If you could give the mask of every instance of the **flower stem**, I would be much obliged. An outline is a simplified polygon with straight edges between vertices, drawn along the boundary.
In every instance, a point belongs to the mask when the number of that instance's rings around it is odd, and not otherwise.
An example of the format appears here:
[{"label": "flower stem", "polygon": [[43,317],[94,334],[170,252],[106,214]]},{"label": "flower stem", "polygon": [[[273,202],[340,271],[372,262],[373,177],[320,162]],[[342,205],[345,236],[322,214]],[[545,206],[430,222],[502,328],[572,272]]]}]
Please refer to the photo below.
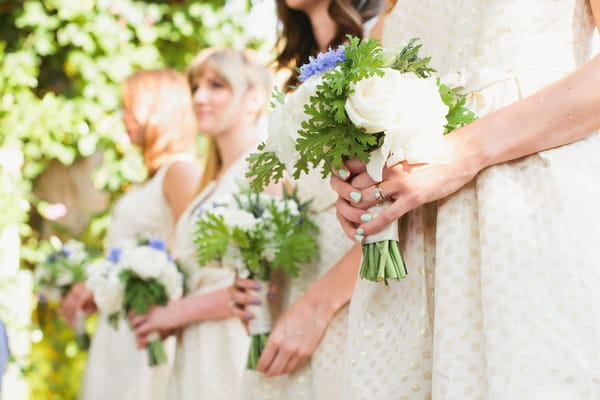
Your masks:
[{"label": "flower stem", "polygon": [[384,282],[388,285],[388,279],[400,280],[407,276],[407,272],[399,245],[398,241],[394,240],[385,240],[377,242],[369,243],[363,245],[363,255],[360,273],[360,277],[374,282]]},{"label": "flower stem", "polygon": [[251,335],[251,341],[247,361],[246,368],[252,370],[256,370],[257,365],[261,355],[266,345],[270,333],[260,333],[262,334]]},{"label": "flower stem", "polygon": [[150,367],[155,366],[165,363],[167,360],[167,355],[162,342],[161,339],[153,339],[146,347]]}]

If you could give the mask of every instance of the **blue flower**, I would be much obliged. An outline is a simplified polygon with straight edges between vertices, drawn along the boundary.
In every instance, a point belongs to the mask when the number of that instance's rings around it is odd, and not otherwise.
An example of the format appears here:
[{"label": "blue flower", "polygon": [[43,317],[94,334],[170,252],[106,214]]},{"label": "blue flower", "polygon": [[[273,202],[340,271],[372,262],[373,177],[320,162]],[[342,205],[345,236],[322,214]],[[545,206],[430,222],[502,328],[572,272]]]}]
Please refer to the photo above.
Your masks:
[{"label": "blue flower", "polygon": [[157,250],[164,251],[166,250],[166,243],[165,241],[161,239],[156,238],[154,239],[149,239],[148,241],[148,245],[153,248]]},{"label": "blue flower", "polygon": [[67,257],[71,255],[72,253],[72,251],[66,248],[63,248],[62,251],[62,255],[66,256]]},{"label": "blue flower", "polygon": [[118,247],[111,247],[108,252],[107,260],[112,262],[114,263],[118,263],[120,259],[122,253],[122,249]]},{"label": "blue flower", "polygon": [[318,53],[317,57],[309,57],[309,63],[301,66],[300,71],[299,79],[302,83],[314,75],[326,72],[336,67],[338,63],[346,61],[344,46],[340,46],[335,50],[329,49],[326,53]]}]

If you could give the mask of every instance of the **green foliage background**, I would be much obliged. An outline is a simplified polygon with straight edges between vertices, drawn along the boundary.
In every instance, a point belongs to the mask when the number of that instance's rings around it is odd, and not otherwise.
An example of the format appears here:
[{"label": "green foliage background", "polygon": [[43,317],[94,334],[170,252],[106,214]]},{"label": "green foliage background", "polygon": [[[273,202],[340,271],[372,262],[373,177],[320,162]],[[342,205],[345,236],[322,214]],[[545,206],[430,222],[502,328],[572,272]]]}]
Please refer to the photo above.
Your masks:
[{"label": "green foliage background", "polygon": [[[22,268],[28,268],[40,258],[44,240],[31,222],[32,218],[44,218],[47,202],[31,193],[34,183],[51,161],[67,165],[100,151],[104,160],[93,176],[94,186],[110,193],[112,198],[116,198],[129,183],[142,181],[147,176],[139,153],[124,140],[124,132],[119,113],[119,90],[121,80],[137,69],[170,66],[182,70],[199,50],[208,46],[224,46],[258,48],[261,44],[258,39],[245,37],[241,25],[241,19],[251,6],[250,0],[182,0],[160,1],[104,0],[0,0],[0,230],[18,224],[22,240]],[[44,332],[43,339],[34,343],[30,359],[19,362],[30,384],[32,399],[75,399],[86,353],[74,348],[74,336],[57,318],[55,310],[51,307],[34,310],[31,331]],[[97,246],[103,233],[93,219],[82,239],[89,245]],[[11,171],[1,152],[8,149],[23,156],[19,174]]]}]

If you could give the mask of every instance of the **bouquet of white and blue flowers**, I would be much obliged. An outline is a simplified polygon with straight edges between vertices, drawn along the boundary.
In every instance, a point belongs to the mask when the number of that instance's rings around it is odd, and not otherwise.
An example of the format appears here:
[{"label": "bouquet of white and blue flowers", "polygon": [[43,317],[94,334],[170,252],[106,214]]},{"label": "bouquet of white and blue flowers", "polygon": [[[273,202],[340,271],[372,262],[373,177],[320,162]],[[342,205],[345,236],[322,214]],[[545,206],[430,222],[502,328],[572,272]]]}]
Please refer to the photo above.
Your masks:
[{"label": "bouquet of white and blue flowers", "polygon": [[[100,311],[108,315],[109,321],[114,326],[131,311],[137,314],[144,314],[154,305],[166,305],[169,301],[181,297],[183,290],[183,278],[176,264],[167,251],[165,242],[160,239],[150,239],[136,246],[126,247],[114,247],[110,249],[107,258],[93,264],[89,269],[87,284],[94,294],[94,299]],[[159,365],[167,361],[167,356],[161,338],[154,332],[147,347],[149,366]]]},{"label": "bouquet of white and blue flowers", "polygon": [[[92,253],[86,249],[84,243],[74,239],[70,239],[64,243],[58,238],[53,236],[49,239],[50,249],[44,260],[35,266],[34,277],[37,290],[41,302],[59,302],[61,298],[67,294],[73,285],[84,280],[86,276],[86,270],[93,257]],[[85,331],[85,315],[80,310],[77,314],[74,329],[77,342],[81,348],[86,349],[89,345],[89,337]]]},{"label": "bouquet of white and blue flowers", "polygon": [[281,198],[244,190],[231,199],[220,202],[212,203],[201,210],[196,223],[194,236],[199,264],[203,265],[216,261],[235,270],[240,277],[254,279],[260,283],[260,289],[257,295],[261,300],[261,304],[247,307],[255,315],[249,324],[251,344],[247,361],[247,369],[255,369],[273,326],[267,296],[269,284],[273,272],[276,268],[291,277],[297,276],[300,266],[311,261],[318,254],[318,246],[315,238],[319,228],[309,219],[309,203],[301,203],[295,194],[286,194]]},{"label": "bouquet of white and blue flowers", "polygon": [[[350,36],[348,44],[321,54],[300,68],[301,85],[286,99],[282,96],[275,96],[279,102],[269,120],[267,141],[259,146],[259,152],[249,156],[250,168],[248,175],[253,189],[258,191],[270,182],[280,180],[286,171],[296,179],[313,168],[321,168],[323,177],[343,167],[345,161],[356,158],[366,163],[367,172],[374,181],[381,182],[383,168],[406,160],[410,164],[430,162],[443,156],[442,135],[475,119],[475,115],[465,107],[465,99],[455,94],[432,75],[435,71],[429,67],[430,59],[417,56],[421,45],[415,45],[416,38],[396,50],[380,48],[378,40],[361,41]],[[396,222],[380,233],[367,237],[363,246],[363,259],[360,274],[362,278],[377,282],[405,278],[406,270],[400,249]],[[379,193],[381,204],[369,209],[365,222],[391,204]],[[356,239],[362,242],[363,236],[359,227]]]}]

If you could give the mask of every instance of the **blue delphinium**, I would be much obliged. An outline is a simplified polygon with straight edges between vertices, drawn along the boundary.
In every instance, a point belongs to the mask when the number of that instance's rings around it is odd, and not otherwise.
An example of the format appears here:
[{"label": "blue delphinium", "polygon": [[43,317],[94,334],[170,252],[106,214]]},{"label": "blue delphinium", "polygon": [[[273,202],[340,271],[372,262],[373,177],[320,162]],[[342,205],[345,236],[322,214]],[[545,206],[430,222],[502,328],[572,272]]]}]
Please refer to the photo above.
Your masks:
[{"label": "blue delphinium", "polygon": [[111,247],[108,252],[107,259],[108,260],[114,263],[118,263],[120,259],[122,253],[122,249],[118,247]]},{"label": "blue delphinium", "polygon": [[164,240],[154,238],[156,239],[149,239],[148,241],[148,245],[153,248],[160,251],[166,251],[166,243]]},{"label": "blue delphinium", "polygon": [[338,63],[346,61],[345,52],[345,47],[340,45],[337,49],[333,50],[330,48],[327,52],[318,54],[317,57],[309,57],[309,63],[305,64],[300,67],[299,81],[304,82],[314,75],[326,72],[336,67]]}]

